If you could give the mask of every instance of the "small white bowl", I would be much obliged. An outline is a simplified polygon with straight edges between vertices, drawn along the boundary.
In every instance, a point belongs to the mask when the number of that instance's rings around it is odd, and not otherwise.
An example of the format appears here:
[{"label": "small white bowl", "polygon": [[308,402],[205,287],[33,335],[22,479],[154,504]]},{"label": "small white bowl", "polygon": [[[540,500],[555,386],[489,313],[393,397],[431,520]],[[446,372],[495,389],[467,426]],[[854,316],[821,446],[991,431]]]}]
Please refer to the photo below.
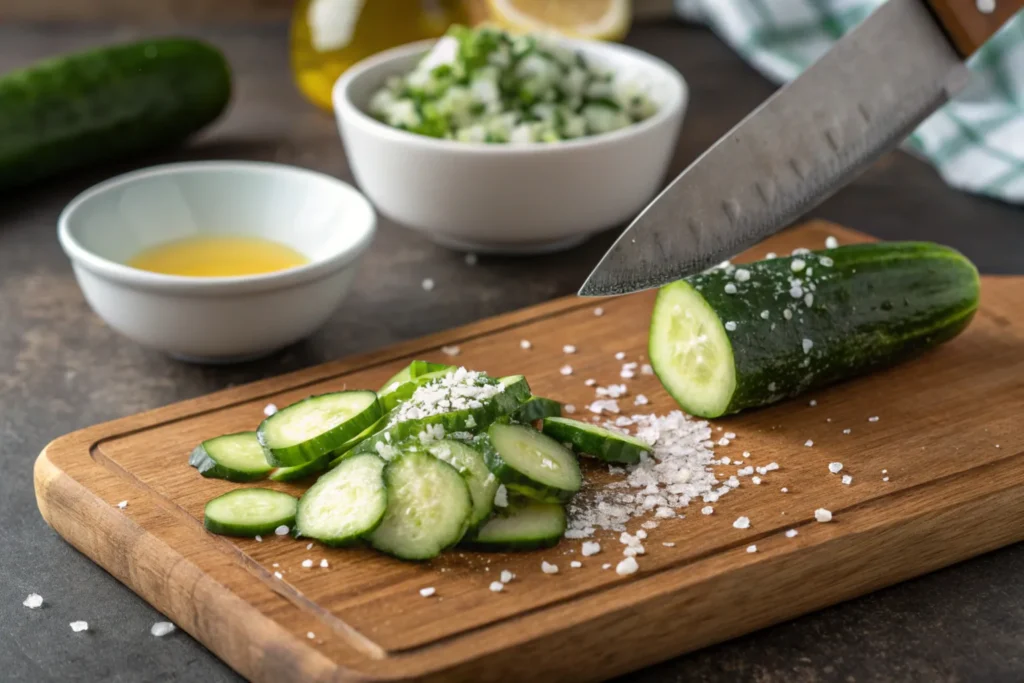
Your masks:
[{"label": "small white bowl", "polygon": [[[58,237],[88,303],[107,324],[138,343],[193,362],[233,362],[263,356],[308,336],[325,322],[340,303],[352,282],[358,259],[373,239],[376,223],[373,207],[356,189],[330,176],[300,168],[261,162],[214,161],[170,164],[133,172],[108,180],[82,193],[67,206],[59,218]],[[134,268],[124,264],[145,248],[201,234],[242,235],[268,238],[292,247],[310,259],[308,264],[272,273],[234,277],[193,277],[164,275]]]},{"label": "small white bowl", "polygon": [[384,51],[349,68],[334,85],[333,101],[340,132],[355,180],[381,213],[396,222],[422,232],[435,241],[454,248],[490,253],[538,253],[560,250],[582,242],[595,232],[628,222],[645,207],[661,187],[674,151],[689,97],[686,81],[671,65],[646,53],[620,44],[569,40],[568,44],[596,64],[613,68],[619,77],[641,82],[660,108],[655,116],[626,128],[606,134],[558,143],[502,144],[465,143],[422,136],[388,126],[366,113],[373,93],[390,77],[408,72],[435,42],[423,41]]}]

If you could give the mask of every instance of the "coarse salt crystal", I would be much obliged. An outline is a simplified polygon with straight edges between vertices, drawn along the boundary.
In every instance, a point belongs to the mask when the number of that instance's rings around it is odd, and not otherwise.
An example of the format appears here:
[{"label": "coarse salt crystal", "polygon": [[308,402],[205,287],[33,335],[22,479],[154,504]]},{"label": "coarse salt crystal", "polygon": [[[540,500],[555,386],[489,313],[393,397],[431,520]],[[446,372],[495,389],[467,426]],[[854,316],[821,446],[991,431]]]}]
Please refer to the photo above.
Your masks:
[{"label": "coarse salt crystal", "polygon": [[615,357],[616,360],[624,360],[624,359],[626,355],[625,353],[620,351],[616,353],[614,357]]},{"label": "coarse salt crystal", "polygon": [[311,631],[308,631],[306,635],[307,639],[312,640],[316,639],[315,633]]},{"label": "coarse salt crystal", "polygon": [[648,405],[649,400],[646,396],[642,394],[638,394],[634,400],[634,405],[639,406]]},{"label": "coarse salt crystal", "polygon": [[712,515],[714,511],[714,509],[712,506],[708,505],[709,506],[705,506],[701,509],[701,513],[704,515]]},{"label": "coarse salt crystal", "polygon": [[616,573],[621,576],[631,575],[637,572],[639,568],[639,565],[634,557],[627,557],[627,558],[619,562],[616,567]]},{"label": "coarse salt crystal", "polygon": [[765,320],[768,320],[770,316],[770,312],[768,310],[764,310],[760,312],[760,317]]},{"label": "coarse salt crystal", "polygon": [[602,569],[605,570],[609,569],[613,566],[609,563],[606,563],[602,565]]},{"label": "coarse salt crystal", "polygon": [[843,464],[839,462],[833,462],[828,465],[829,471],[834,474],[838,474],[843,468]]},{"label": "coarse salt crystal", "polygon": [[431,597],[436,593],[436,589],[433,587],[427,587],[419,590],[419,594],[423,597]]},{"label": "coarse salt crystal", "polygon": [[746,466],[737,470],[737,476],[750,476],[754,471],[754,466]]},{"label": "coarse salt crystal", "polygon": [[511,571],[507,570],[502,570],[499,577],[501,582],[506,584],[512,581],[516,577]]},{"label": "coarse salt crystal", "polygon": [[746,552],[749,553],[756,553],[757,551],[757,546],[755,545],[751,545],[746,548]]},{"label": "coarse salt crystal", "polygon": [[780,490],[781,493],[788,493],[788,487],[782,487]]},{"label": "coarse salt crystal", "polygon": [[543,573],[548,574],[557,574],[559,570],[557,566],[549,563],[545,561],[542,561],[541,568]]},{"label": "coarse salt crystal", "polygon": [[848,474],[843,476],[841,480],[843,485],[851,485],[853,479],[851,475]]},{"label": "coarse salt crystal", "polygon": [[312,568],[313,566],[313,562],[311,559],[307,559],[302,561],[301,566],[305,568]]},{"label": "coarse salt crystal", "polygon": [[798,272],[802,271],[806,266],[806,262],[802,259],[796,258],[791,261],[791,270],[794,272]]},{"label": "coarse salt crystal", "polygon": [[645,530],[641,529],[640,528],[635,535],[635,537],[641,539],[641,540],[646,539],[648,535]]},{"label": "coarse salt crystal", "polygon": [[756,476],[752,477],[751,482],[755,485],[760,485],[762,480],[759,476]]},{"label": "coarse salt crystal", "polygon": [[737,435],[733,432],[729,431],[731,432],[725,432],[724,436],[729,439],[733,439],[737,438]]},{"label": "coarse salt crystal", "polygon": [[562,353],[576,353],[576,347],[571,344],[566,344],[566,345],[562,347]]},{"label": "coarse salt crystal", "polygon": [[749,458],[751,454],[750,453],[749,451],[743,451],[742,456],[745,458]]},{"label": "coarse salt crystal", "polygon": [[579,561],[571,561],[570,563],[570,567],[573,568],[581,568],[583,564]]},{"label": "coarse salt crystal", "polygon": [[596,385],[596,380],[591,378],[588,378],[584,383],[587,387],[592,387]]},{"label": "coarse salt crystal", "polygon": [[641,374],[646,375],[653,375],[654,371],[652,365],[646,363],[641,365]]},{"label": "coarse salt crystal", "polygon": [[837,248],[839,245],[837,238],[833,236],[828,236],[825,241],[826,248],[831,249]]},{"label": "coarse salt crystal", "polygon": [[883,476],[882,479],[883,482],[887,482],[889,481],[889,477],[887,476]]},{"label": "coarse salt crystal", "polygon": [[780,467],[777,462],[773,461],[764,467],[765,471],[767,472],[779,470]]},{"label": "coarse salt crystal", "polygon": [[422,280],[421,285],[422,289],[429,292],[433,290],[435,286],[434,280],[430,278],[426,278]]},{"label": "coarse salt crystal", "polygon": [[817,401],[813,399],[809,401],[809,406],[812,407],[816,407],[817,405]]},{"label": "coarse salt crystal", "polygon": [[308,543],[306,547],[306,550],[312,550],[313,546],[313,543]]},{"label": "coarse salt crystal", "polygon": [[808,439],[804,444],[805,447],[813,447],[814,443],[813,440]]},{"label": "coarse salt crystal", "polygon": [[563,406],[563,408],[564,412],[568,414],[573,414],[577,411],[576,410],[575,406],[571,404],[567,404]]},{"label": "coarse salt crystal", "polygon": [[278,579],[283,579],[283,574],[279,571],[275,571],[273,574],[274,577]]},{"label": "coarse salt crystal", "polygon": [[529,340],[525,340],[525,339],[520,341],[520,348],[524,350],[528,350],[532,348],[532,344]]},{"label": "coarse salt crystal", "polygon": [[596,542],[583,542],[581,549],[581,554],[584,556],[591,556],[596,554],[600,552],[601,548],[600,543]]},{"label": "coarse salt crystal", "polygon": [[272,403],[268,403],[263,410],[264,415],[269,417],[277,413],[278,409],[276,405]]},{"label": "coarse salt crystal", "polygon": [[750,273],[748,269],[740,268],[735,271],[734,276],[737,281],[742,282],[747,282],[750,278]]},{"label": "coarse salt crystal", "polygon": [[785,532],[785,536],[789,538],[793,538],[797,536],[799,532],[795,529],[790,529]]},{"label": "coarse salt crystal", "polygon": [[731,460],[732,459],[727,456],[725,456],[721,458],[721,463],[725,465],[727,465],[731,464]]},{"label": "coarse salt crystal", "polygon": [[35,593],[30,593],[23,602],[24,606],[30,609],[36,609],[40,608],[43,604],[43,599],[40,595]]},{"label": "coarse salt crystal", "polygon": [[288,534],[290,530],[287,525],[279,525],[275,530],[275,534],[279,536],[283,536]]},{"label": "coarse salt crystal", "polygon": [[809,292],[804,295],[804,302],[807,307],[812,307],[814,300],[814,294]]},{"label": "coarse salt crystal", "polygon": [[257,542],[262,542],[263,540],[261,535],[257,535],[256,534],[255,539]]},{"label": "coarse salt crystal", "polygon": [[733,527],[737,529],[748,529],[750,526],[750,519],[742,515],[733,522]]},{"label": "coarse salt crystal", "polygon": [[117,503],[117,507],[122,510],[126,508],[128,504],[128,500],[123,500]]},{"label": "coarse salt crystal", "polygon": [[596,308],[595,308],[593,312],[595,316],[599,317],[603,316],[604,312],[604,309],[600,307]]},{"label": "coarse salt crystal", "polygon": [[573,374],[573,369],[570,365],[565,365],[560,368],[560,374],[564,376],[568,376]]},{"label": "coarse salt crystal", "polygon": [[766,261],[767,260],[771,260],[777,258],[777,254],[774,252],[767,252],[765,256]]},{"label": "coarse salt crystal", "polygon": [[817,522],[824,523],[832,521],[832,512],[824,508],[820,508],[816,509],[814,515]]},{"label": "coarse salt crystal", "polygon": [[830,267],[834,265],[834,260],[826,256],[819,259],[820,264],[825,267]]},{"label": "coarse salt crystal", "polygon": [[847,428],[843,430],[843,434],[848,435],[853,431],[849,428]]},{"label": "coarse salt crystal", "polygon": [[879,417],[877,416],[871,416],[873,417],[869,417],[868,420],[870,422],[877,422],[879,421]]},{"label": "coarse salt crystal", "polygon": [[737,290],[736,285],[730,282],[725,285],[724,288],[725,293],[730,294],[736,294]]},{"label": "coarse salt crystal", "polygon": [[725,324],[725,329],[728,331],[734,331],[738,328],[736,322],[732,321],[727,321]]},{"label": "coarse salt crystal", "polygon": [[882,474],[887,474],[887,469],[883,469],[881,470]]},{"label": "coarse salt crystal", "polygon": [[720,446],[727,446],[731,443],[729,439],[723,436],[723,437],[718,440],[717,444]]},{"label": "coarse salt crystal", "polygon": [[72,631],[76,633],[86,631],[90,628],[86,621],[74,621],[69,624]]},{"label": "coarse salt crystal", "polygon": [[322,568],[328,568],[329,564],[327,559],[322,559],[318,565]]},{"label": "coarse salt crystal", "polygon": [[163,621],[165,622],[157,622],[152,625],[150,631],[151,635],[158,637],[162,637],[176,630],[174,623]]},{"label": "coarse salt crystal", "polygon": [[490,591],[495,592],[502,592],[504,588],[504,584],[499,581],[493,581],[489,587]]},{"label": "coarse salt crystal", "polygon": [[458,356],[461,351],[460,347],[456,345],[450,346],[442,346],[441,350],[443,354],[451,357]]},{"label": "coarse salt crystal", "polygon": [[804,354],[808,354],[814,345],[812,340],[805,338],[802,341],[802,347]]}]

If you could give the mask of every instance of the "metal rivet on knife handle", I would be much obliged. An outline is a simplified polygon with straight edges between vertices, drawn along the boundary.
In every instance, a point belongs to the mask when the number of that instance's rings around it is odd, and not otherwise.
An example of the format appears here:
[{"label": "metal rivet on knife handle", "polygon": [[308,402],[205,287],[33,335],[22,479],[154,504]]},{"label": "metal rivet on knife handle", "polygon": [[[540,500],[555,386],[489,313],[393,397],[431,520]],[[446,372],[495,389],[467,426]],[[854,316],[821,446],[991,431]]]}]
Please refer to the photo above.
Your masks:
[{"label": "metal rivet on knife handle", "polygon": [[946,0],[927,0],[930,6],[959,52],[965,59],[973,54],[1020,10],[1024,8],[1024,0]]}]

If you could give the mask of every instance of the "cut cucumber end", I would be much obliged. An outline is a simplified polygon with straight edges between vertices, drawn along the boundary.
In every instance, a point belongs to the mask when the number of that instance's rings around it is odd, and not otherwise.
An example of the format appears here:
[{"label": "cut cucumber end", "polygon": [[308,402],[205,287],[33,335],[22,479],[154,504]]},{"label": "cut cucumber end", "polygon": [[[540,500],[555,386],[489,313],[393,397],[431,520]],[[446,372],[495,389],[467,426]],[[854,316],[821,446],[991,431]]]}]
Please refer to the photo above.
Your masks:
[{"label": "cut cucumber end", "polygon": [[267,463],[264,452],[255,432],[242,432],[223,436],[205,441],[194,449],[188,463],[197,469],[202,476],[208,478],[219,478],[238,483],[254,481],[265,478],[273,467]]},{"label": "cut cucumber end", "polygon": [[700,417],[711,418],[723,415],[728,411],[736,386],[736,374],[732,346],[722,321],[700,293],[685,281],[679,281],[664,287],[659,291],[652,316],[649,344],[649,353],[653,369],[666,389],[686,412]]}]

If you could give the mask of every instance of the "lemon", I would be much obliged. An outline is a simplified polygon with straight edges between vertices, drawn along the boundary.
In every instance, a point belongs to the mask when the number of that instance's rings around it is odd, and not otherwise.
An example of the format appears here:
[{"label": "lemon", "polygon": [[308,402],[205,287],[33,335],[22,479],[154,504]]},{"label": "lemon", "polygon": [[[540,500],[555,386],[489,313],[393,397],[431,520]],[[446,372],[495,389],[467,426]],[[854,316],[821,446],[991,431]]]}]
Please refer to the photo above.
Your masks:
[{"label": "lemon", "polygon": [[491,21],[511,32],[554,32],[568,37],[610,41],[622,39],[629,30],[631,22],[631,0],[487,0]]}]

